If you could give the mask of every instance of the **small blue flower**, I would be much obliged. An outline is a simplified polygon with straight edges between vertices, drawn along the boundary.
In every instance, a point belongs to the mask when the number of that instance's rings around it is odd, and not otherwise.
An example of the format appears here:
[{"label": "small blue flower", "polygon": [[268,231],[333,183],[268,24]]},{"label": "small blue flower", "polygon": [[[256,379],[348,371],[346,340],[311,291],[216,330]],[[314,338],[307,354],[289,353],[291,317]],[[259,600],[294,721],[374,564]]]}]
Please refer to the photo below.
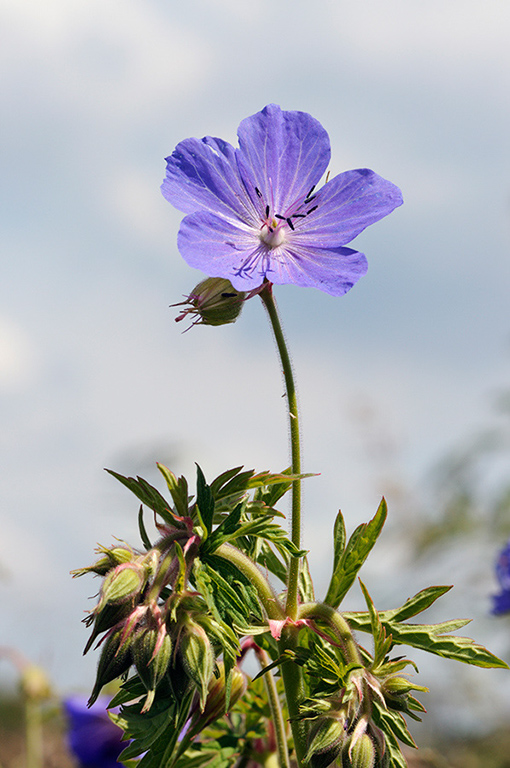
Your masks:
[{"label": "small blue flower", "polygon": [[499,615],[510,611],[510,539],[499,555],[496,565],[496,574],[501,590],[499,594],[493,596],[493,605],[492,614]]},{"label": "small blue flower", "polygon": [[77,759],[81,768],[119,768],[118,757],[127,746],[128,742],[122,740],[123,731],[109,719],[106,707],[109,701],[108,697],[99,697],[91,707],[87,707],[87,697],[74,696],[67,698],[64,702],[64,707],[69,720],[68,741],[70,749]]},{"label": "small blue flower", "polygon": [[343,295],[366,273],[367,263],[364,254],[345,246],[369,225],[383,218],[403,202],[401,192],[395,185],[367,169],[347,171],[336,176],[320,188],[316,189],[329,163],[331,154],[329,136],[320,123],[307,113],[283,110],[271,103],[260,112],[242,121],[238,129],[239,149],[216,137],[190,138],[180,143],[167,161],[166,178],[162,185],[162,193],[169,202],[187,215],[182,222],[178,237],[178,249],[187,263],[211,276],[229,279],[237,291],[256,290],[266,280],[276,284],[293,284],[316,287],[334,296]]}]

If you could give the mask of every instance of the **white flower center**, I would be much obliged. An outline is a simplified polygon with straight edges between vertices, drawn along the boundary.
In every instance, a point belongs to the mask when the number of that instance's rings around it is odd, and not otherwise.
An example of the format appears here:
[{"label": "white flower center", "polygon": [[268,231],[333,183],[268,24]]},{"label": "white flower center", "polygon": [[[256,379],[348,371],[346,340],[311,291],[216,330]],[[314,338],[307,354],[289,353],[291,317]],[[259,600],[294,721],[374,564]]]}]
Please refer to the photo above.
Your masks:
[{"label": "white flower center", "polygon": [[262,227],[259,234],[260,240],[270,248],[273,249],[282,245],[286,240],[286,228],[280,224],[273,220],[271,228],[266,222]]}]

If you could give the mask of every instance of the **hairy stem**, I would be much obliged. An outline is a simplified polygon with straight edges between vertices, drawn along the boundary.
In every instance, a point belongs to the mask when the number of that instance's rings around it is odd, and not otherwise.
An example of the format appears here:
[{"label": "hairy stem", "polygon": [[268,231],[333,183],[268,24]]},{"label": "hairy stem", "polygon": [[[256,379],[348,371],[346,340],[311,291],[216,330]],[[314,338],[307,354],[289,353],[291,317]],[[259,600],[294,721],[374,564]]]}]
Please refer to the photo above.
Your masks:
[{"label": "hairy stem", "polygon": [[[264,675],[264,680],[268,696],[268,700],[274,726],[280,768],[290,768],[290,762],[287,745],[287,740],[285,730],[285,724],[276,687],[276,684],[272,672],[270,671]],[[267,653],[261,648],[257,646],[256,654],[262,669],[268,666],[270,659]]]},{"label": "hairy stem", "polygon": [[[267,311],[273,331],[279,354],[285,382],[289,420],[290,434],[291,464],[292,474],[301,475],[301,465],[299,419],[296,388],[290,359],[272,289],[272,284],[268,282],[259,294]],[[299,705],[306,696],[302,670],[299,666],[292,662],[282,664],[281,670],[293,736],[297,763],[302,766],[307,747],[307,727],[303,721],[295,719],[299,713]],[[295,620],[298,612],[298,587],[300,568],[300,558],[290,558],[287,585],[287,596],[285,612],[290,619]],[[298,478],[292,485],[291,522],[291,538],[296,547],[300,549],[301,529],[301,482]],[[298,641],[296,627],[285,627],[279,644],[280,652],[295,649]]]},{"label": "hairy stem", "polygon": [[[281,362],[285,382],[289,417],[292,474],[301,474],[300,438],[297,396],[291,362],[272,289],[272,283],[266,283],[260,295],[268,314],[273,331]],[[288,575],[286,613],[290,618],[295,619],[297,614],[298,598],[298,584],[300,565],[300,558],[291,558]],[[292,491],[291,538],[296,547],[300,549],[301,527],[301,480],[294,480]]]}]

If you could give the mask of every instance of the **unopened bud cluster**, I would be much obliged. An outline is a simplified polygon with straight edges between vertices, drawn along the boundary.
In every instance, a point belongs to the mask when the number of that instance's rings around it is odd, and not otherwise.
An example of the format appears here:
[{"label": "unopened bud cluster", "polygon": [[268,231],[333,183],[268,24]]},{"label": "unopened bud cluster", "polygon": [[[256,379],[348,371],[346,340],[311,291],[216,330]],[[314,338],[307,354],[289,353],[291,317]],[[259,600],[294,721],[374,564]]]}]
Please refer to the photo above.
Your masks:
[{"label": "unopened bud cluster", "polygon": [[126,545],[99,549],[101,558],[90,567],[76,571],[75,576],[90,572],[104,577],[97,605],[84,621],[93,631],[85,647],[85,654],[97,639],[101,650],[95,685],[88,705],[96,700],[103,686],[127,673],[133,665],[147,692],[142,712],[147,711],[152,705],[158,686],[163,686],[178,699],[194,688],[197,693],[199,711],[204,711],[211,683],[215,680],[216,665],[214,648],[210,638],[215,624],[201,595],[186,588],[201,539],[194,530],[191,518],[175,518],[175,525],[160,525],[161,540],[146,553],[137,553]]},{"label": "unopened bud cluster", "polygon": [[413,690],[426,691],[426,688],[412,684],[407,678],[393,674],[374,675],[369,669],[353,670],[347,686],[336,696],[328,700],[315,700],[307,713],[304,707],[304,716],[308,717],[314,710],[317,716],[310,731],[308,752],[305,759],[312,768],[326,768],[336,761],[343,768],[378,768],[385,765],[385,739],[383,731],[375,724],[372,716],[375,702],[383,710],[394,710],[411,714],[409,695]]}]

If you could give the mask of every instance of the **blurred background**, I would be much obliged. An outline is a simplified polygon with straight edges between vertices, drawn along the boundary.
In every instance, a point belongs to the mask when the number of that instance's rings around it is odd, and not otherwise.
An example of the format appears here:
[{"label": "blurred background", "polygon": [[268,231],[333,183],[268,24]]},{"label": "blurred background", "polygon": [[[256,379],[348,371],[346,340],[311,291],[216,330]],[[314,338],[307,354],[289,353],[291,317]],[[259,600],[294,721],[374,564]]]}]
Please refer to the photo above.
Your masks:
[{"label": "blurred background", "polygon": [[[475,617],[467,632],[507,659],[510,655],[510,619],[490,617],[494,559],[510,533],[508,406],[510,327],[508,320],[510,207],[509,143],[510,7],[507,0],[366,0],[356,3],[345,0],[106,0],[0,0],[2,240],[0,292],[0,645],[13,647],[44,668],[61,694],[89,689],[97,659],[81,656],[87,633],[81,621],[98,587],[92,579],[70,580],[69,570],[92,563],[95,544],[111,545],[114,535],[137,545],[136,499],[102,469],[106,467],[157,482],[156,460],[193,479],[197,460],[209,479],[231,466],[278,470],[288,465],[287,431],[280,374],[269,328],[259,300],[249,301],[236,325],[182,332],[169,305],[181,300],[203,276],[183,263],[175,246],[180,217],[159,193],[166,157],[183,137],[213,135],[235,142],[238,123],[270,102],[313,114],[329,132],[332,148],[331,174],[367,166],[402,188],[406,205],[358,237],[353,246],[366,253],[370,272],[342,299],[287,285],[276,290],[298,379],[303,422],[305,470],[322,474],[305,482],[305,538],[319,596],[329,577],[332,522],[340,506],[351,528],[372,516],[385,493],[391,517],[379,549],[361,574],[380,609],[394,607],[423,586],[440,583],[456,585],[429,618]],[[508,672],[481,671],[416,657],[430,690],[428,722],[413,731],[422,745],[435,734],[459,737],[509,725],[510,701]],[[1,662],[0,688],[16,685],[15,669]],[[362,607],[358,593],[347,607]]]}]

